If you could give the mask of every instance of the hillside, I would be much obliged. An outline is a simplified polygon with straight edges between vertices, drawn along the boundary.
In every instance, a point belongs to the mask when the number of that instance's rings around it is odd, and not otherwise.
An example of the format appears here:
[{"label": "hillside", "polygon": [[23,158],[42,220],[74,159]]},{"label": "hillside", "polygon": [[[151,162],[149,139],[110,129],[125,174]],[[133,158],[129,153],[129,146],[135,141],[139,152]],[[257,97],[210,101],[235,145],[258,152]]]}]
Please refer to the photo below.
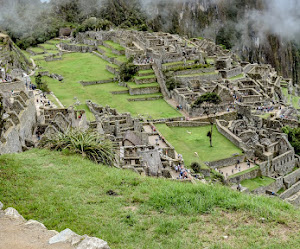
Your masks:
[{"label": "hillside", "polygon": [[300,212],[292,206],[277,199],[264,197],[241,194],[223,186],[199,184],[195,185],[182,183],[169,180],[143,177],[130,171],[116,169],[94,164],[77,156],[43,150],[32,150],[26,153],[0,156],[0,170],[0,200],[7,206],[13,206],[27,219],[36,219],[44,223],[48,229],[62,230],[67,227],[78,233],[91,235],[100,237],[108,242],[111,248],[299,248],[300,244],[299,230],[300,224]]}]

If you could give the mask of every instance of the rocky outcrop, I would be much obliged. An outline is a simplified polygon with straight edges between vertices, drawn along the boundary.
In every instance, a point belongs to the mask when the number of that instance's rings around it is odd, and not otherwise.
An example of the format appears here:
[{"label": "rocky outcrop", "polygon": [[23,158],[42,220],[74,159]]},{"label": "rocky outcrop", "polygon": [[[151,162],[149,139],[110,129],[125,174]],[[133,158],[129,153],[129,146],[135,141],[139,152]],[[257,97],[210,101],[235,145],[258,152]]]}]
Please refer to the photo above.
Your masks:
[{"label": "rocky outcrop", "polygon": [[40,249],[40,248],[51,249],[110,249],[106,241],[95,237],[90,237],[86,235],[80,236],[68,228],[59,233],[53,230],[48,230],[43,223],[33,220],[26,221],[18,212],[15,208],[10,207],[2,211],[3,205],[0,201],[0,224],[2,225],[0,231],[1,248],[8,248],[21,249],[25,248]]}]

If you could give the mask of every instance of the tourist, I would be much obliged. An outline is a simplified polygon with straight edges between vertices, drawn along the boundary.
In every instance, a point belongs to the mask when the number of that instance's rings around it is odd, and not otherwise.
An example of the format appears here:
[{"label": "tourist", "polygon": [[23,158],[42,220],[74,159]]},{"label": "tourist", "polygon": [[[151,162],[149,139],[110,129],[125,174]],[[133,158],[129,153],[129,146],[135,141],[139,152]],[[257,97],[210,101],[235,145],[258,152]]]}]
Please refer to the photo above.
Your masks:
[{"label": "tourist", "polygon": [[247,162],[248,168],[250,168],[250,161],[248,159]]},{"label": "tourist", "polygon": [[242,190],[242,187],[240,183],[239,183],[237,187],[237,190],[240,191]]}]

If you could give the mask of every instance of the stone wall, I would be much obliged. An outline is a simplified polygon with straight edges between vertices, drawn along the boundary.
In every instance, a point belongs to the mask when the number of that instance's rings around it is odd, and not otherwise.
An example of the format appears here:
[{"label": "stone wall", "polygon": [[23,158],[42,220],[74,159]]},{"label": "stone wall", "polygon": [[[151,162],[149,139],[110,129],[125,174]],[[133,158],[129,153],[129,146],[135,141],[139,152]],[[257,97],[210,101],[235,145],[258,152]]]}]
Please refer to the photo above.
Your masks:
[{"label": "stone wall", "polygon": [[266,194],[266,191],[270,191],[275,193],[279,191],[283,186],[283,180],[282,178],[278,178],[274,180],[276,181],[267,186],[260,187],[252,191],[252,193],[259,194]]},{"label": "stone wall", "polygon": [[86,53],[91,52],[96,50],[96,47],[93,46],[83,45],[70,44],[64,43],[60,43],[60,47],[64,50],[73,52],[77,52]]},{"label": "stone wall", "polygon": [[300,180],[300,169],[298,169],[294,171],[283,178],[284,179],[284,183],[287,188],[289,188],[293,185]]},{"label": "stone wall", "polygon": [[219,132],[228,139],[234,144],[238,147],[243,149],[244,151],[246,148],[242,140],[231,132],[229,129],[221,125],[221,122],[218,120],[216,120],[216,126]]},{"label": "stone wall", "polygon": [[219,160],[210,162],[206,162],[207,166],[208,166],[214,169],[217,168],[219,168],[234,165],[237,161],[238,159],[241,162],[243,162],[245,158],[245,155],[240,155],[242,156],[234,156],[232,157]]},{"label": "stone wall", "polygon": [[158,86],[156,87],[150,87],[134,88],[129,88],[129,94],[132,95],[139,95],[150,94],[157,93],[159,92],[159,88]]},{"label": "stone wall", "polygon": [[238,183],[244,180],[251,179],[255,179],[253,178],[259,177],[261,176],[261,172],[260,169],[256,169],[254,170],[253,170],[244,174],[236,176],[230,177],[228,180],[228,182],[233,183]]},{"label": "stone wall", "polygon": [[186,121],[176,121],[172,122],[166,122],[166,125],[170,127],[201,127],[210,125],[210,123],[208,122],[202,122]]},{"label": "stone wall", "polygon": [[210,67],[208,68],[202,68],[187,70],[183,70],[175,72],[173,72],[173,75],[176,76],[182,75],[195,74],[206,73],[210,73],[215,71],[215,68],[214,67]]},{"label": "stone wall", "polygon": [[17,91],[25,91],[25,86],[24,82],[20,81],[15,81],[17,82],[4,83],[0,83],[0,92],[11,92],[12,90]]},{"label": "stone wall", "polygon": [[175,77],[176,81],[177,81],[182,84],[185,84],[186,86],[187,81],[197,80],[201,80],[204,81],[204,80],[208,81],[212,81],[219,80],[221,78],[219,74],[202,74],[204,75],[187,76],[184,77],[178,76]]},{"label": "stone wall", "polygon": [[35,102],[33,98],[26,100],[26,108],[20,112],[18,116],[19,121],[20,122],[16,125],[11,126],[2,136],[7,141],[1,145],[0,143],[0,154],[6,154],[22,152],[22,146],[25,145],[25,141],[26,139],[31,140],[32,138],[33,130],[36,124],[36,113]]},{"label": "stone wall", "polygon": [[300,191],[300,180],[299,182],[295,184],[290,188],[283,192],[280,196],[280,198],[285,199],[295,194]]},{"label": "stone wall", "polygon": [[104,80],[94,81],[90,81],[88,82],[84,81],[80,81],[80,83],[82,86],[86,86],[100,84],[110,83],[115,81],[116,80],[112,78],[110,79]]}]

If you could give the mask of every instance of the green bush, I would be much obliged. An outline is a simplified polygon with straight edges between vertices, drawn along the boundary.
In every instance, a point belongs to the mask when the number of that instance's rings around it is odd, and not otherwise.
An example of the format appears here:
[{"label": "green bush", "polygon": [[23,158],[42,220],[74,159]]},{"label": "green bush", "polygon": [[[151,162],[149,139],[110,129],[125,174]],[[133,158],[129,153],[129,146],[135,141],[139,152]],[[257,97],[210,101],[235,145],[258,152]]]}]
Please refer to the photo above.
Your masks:
[{"label": "green bush", "polygon": [[134,64],[129,61],[130,62],[124,63],[122,64],[120,68],[120,79],[125,82],[127,82],[132,79],[135,74],[137,73],[138,69],[138,67],[134,65]]},{"label": "green bush", "polygon": [[192,164],[191,162],[191,167],[194,172],[196,173],[200,173],[201,167],[201,165],[197,162],[193,162]]},{"label": "green bush", "polygon": [[112,144],[109,140],[104,139],[104,137],[97,133],[92,131],[82,131],[77,129],[73,129],[63,133],[61,132],[43,137],[38,147],[59,151],[67,151],[76,154],[80,154],[84,157],[88,158],[96,163],[109,165],[113,166],[115,161],[114,158],[114,153],[113,149]]}]

